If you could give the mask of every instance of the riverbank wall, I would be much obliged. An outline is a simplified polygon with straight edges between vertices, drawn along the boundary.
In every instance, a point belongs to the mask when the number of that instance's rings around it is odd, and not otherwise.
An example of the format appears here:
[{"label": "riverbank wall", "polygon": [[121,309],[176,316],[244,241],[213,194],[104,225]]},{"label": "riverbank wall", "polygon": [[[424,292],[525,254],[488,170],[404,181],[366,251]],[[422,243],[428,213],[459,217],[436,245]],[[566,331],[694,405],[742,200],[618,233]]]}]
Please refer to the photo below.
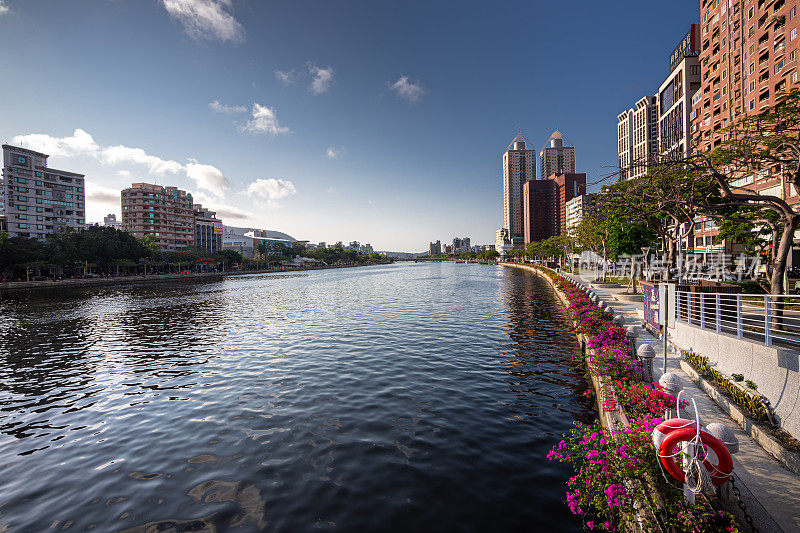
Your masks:
[{"label": "riverbank wall", "polygon": [[129,276],[70,279],[12,282],[0,282],[0,295],[10,292],[25,290],[47,289],[51,290],[123,285],[147,283],[165,283],[207,281],[215,281],[228,277],[261,274],[278,273],[289,273],[346,268],[350,268],[393,264],[390,262],[359,265],[337,265],[280,269],[241,270],[221,272],[202,272],[186,274],[160,274]]}]

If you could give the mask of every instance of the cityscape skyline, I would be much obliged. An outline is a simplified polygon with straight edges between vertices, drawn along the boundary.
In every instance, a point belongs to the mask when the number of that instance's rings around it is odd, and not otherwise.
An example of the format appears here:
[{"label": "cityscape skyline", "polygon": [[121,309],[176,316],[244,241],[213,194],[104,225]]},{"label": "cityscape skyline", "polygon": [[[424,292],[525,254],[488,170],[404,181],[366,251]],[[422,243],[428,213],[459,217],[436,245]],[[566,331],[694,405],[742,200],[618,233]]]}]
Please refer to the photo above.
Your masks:
[{"label": "cityscape skyline", "polygon": [[[495,229],[503,224],[497,213],[482,209],[499,198],[497,155],[519,127],[538,150],[557,124],[582,151],[580,165],[593,182],[617,163],[612,121],[621,108],[661,77],[667,65],[653,65],[649,58],[671,45],[686,23],[699,18],[695,1],[673,6],[657,29],[630,31],[646,42],[631,58],[648,59],[637,73],[642,79],[622,83],[602,73],[623,70],[628,62],[612,53],[619,43],[610,37],[620,23],[641,18],[634,2],[585,7],[572,18],[577,32],[594,37],[596,47],[566,40],[546,23],[535,36],[523,31],[523,19],[556,20],[561,10],[548,4],[493,6],[465,3],[456,14],[442,6],[415,4],[391,7],[352,3],[352,9],[314,4],[320,20],[310,22],[297,15],[313,4],[253,5],[242,2],[213,2],[221,16],[207,20],[166,7],[164,3],[108,2],[70,7],[49,1],[33,3],[5,0],[7,11],[0,15],[0,43],[15,51],[8,64],[16,76],[1,107],[0,140],[51,153],[51,165],[86,174],[87,222],[98,222],[111,211],[119,215],[118,192],[136,181],[183,187],[227,223],[276,229],[313,242],[358,238],[380,249],[423,251],[430,235],[471,234],[476,242],[492,242]],[[512,87],[497,87],[495,79],[518,62],[512,49],[528,57],[531,72],[520,76]],[[390,16],[398,26],[378,31],[368,22]],[[537,70],[565,82],[557,87],[541,83]],[[448,142],[461,147],[458,158],[442,158]],[[593,98],[586,99],[583,79],[594,79]],[[575,59],[570,62],[551,62],[554,51]],[[43,71],[54,83],[38,83]],[[208,72],[224,73],[210,84]],[[439,30],[449,37],[443,47]],[[510,97],[514,94],[531,95],[522,100]],[[418,37],[409,43],[409,29]]]}]

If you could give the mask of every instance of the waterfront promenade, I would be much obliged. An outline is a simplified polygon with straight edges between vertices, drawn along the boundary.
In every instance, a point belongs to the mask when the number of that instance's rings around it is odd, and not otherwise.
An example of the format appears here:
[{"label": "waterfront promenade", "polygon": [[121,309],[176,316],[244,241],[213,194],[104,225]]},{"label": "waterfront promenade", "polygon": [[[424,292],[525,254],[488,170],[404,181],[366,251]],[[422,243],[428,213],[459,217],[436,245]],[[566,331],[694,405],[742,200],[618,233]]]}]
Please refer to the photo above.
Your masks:
[{"label": "waterfront promenade", "polygon": [[[692,398],[697,402],[702,424],[721,423],[732,429],[739,443],[739,451],[733,455],[735,480],[747,509],[760,531],[800,531],[800,477],[783,466],[770,455],[731,419],[682,369],[680,363],[680,349],[685,347],[669,349],[667,356],[667,370],[680,376],[684,399]],[[615,299],[617,295],[623,292],[625,288],[608,288],[592,287],[598,296],[614,308],[615,315],[623,318],[625,326],[642,324],[643,303]],[[658,380],[662,376],[663,342],[642,328],[637,341],[637,348],[643,344],[650,344],[657,355],[654,361],[654,379]],[[577,278],[563,273],[568,277]],[[521,267],[534,270],[530,267]]]}]

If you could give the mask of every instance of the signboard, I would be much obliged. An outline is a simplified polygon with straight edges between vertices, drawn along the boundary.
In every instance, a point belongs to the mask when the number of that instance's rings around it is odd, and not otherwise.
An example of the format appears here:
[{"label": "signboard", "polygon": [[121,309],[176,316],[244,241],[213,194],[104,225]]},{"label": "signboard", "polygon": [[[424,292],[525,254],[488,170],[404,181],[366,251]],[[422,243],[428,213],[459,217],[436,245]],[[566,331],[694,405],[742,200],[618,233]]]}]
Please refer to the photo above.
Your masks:
[{"label": "signboard", "polygon": [[213,225],[213,234],[216,235],[222,235],[223,233],[223,223],[221,222],[214,222]]},{"label": "signboard", "polygon": [[670,56],[670,72],[686,57],[694,57],[699,55],[700,51],[699,24],[691,24],[690,29],[673,51]]}]

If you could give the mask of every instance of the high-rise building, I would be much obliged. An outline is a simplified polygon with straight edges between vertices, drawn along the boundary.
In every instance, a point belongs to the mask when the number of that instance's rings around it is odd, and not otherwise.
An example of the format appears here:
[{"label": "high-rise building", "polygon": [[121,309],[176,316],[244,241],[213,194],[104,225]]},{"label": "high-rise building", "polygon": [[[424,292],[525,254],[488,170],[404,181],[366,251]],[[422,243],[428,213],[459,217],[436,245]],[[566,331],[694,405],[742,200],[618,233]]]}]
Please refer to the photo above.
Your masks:
[{"label": "high-rise building", "polygon": [[153,234],[158,245],[162,250],[176,250],[194,245],[195,223],[192,195],[175,187],[163,187],[158,185],[145,183],[135,183],[121,192],[122,228],[138,238]]},{"label": "high-rise building", "polygon": [[633,157],[632,148],[633,109],[627,109],[618,115],[617,134],[618,132],[618,157],[619,179],[629,179],[631,174]]},{"label": "high-rise building", "polygon": [[[727,136],[725,128],[743,116],[759,112],[775,104],[779,93],[798,87],[798,22],[799,0],[781,0],[737,1],[701,0],[701,50],[699,58],[702,71],[702,93],[696,98],[692,116],[697,151],[708,151],[720,145]],[[760,184],[755,182],[753,189],[772,187],[772,182]],[[770,177],[764,176],[763,181],[770,182]]]},{"label": "high-rise building", "polygon": [[618,115],[618,155],[620,179],[632,179],[644,176],[647,172],[647,164],[657,159],[658,149],[658,112],[657,97],[648,95],[639,99],[633,108],[627,110]]},{"label": "high-rise building", "polygon": [[535,150],[528,149],[525,138],[520,132],[512,141],[503,155],[503,198],[504,228],[508,230],[512,241],[514,237],[521,238],[524,232],[523,225],[523,213],[522,190],[524,181],[536,178],[536,154]]},{"label": "high-rise building", "polygon": [[543,179],[554,174],[571,173],[575,173],[575,154],[574,147],[569,146],[565,146],[562,133],[556,129],[550,137],[547,144],[540,153],[541,177]]},{"label": "high-rise building", "polygon": [[223,249],[222,241],[223,231],[223,222],[216,218],[216,213],[211,211],[199,204],[194,204],[193,207],[195,232],[194,241],[194,247],[198,250],[214,253]]},{"label": "high-rise building", "polygon": [[442,251],[440,239],[435,242],[430,242],[429,245],[429,254],[430,256],[434,256],[441,255]]},{"label": "high-rise building", "polygon": [[558,198],[559,194],[557,181],[549,179],[541,180],[527,180],[523,187],[524,227],[524,243],[537,242],[558,234]]},{"label": "high-rise building", "polygon": [[576,197],[586,193],[586,173],[562,173],[550,176],[547,180],[555,182],[557,187],[556,208],[556,219],[557,229],[556,234],[562,234],[566,233],[566,203]]},{"label": "high-rise building", "polygon": [[42,240],[53,233],[66,228],[81,229],[85,228],[85,204],[84,175],[55,169],[47,166],[48,155],[28,149],[3,144],[3,184],[5,200],[5,215],[8,232],[11,237],[19,237],[36,238]]},{"label": "high-rise building", "polygon": [[670,55],[670,71],[668,76],[658,89],[658,152],[660,159],[683,158],[691,154],[691,127],[692,99],[701,86],[701,71],[698,57],[700,41],[698,24],[691,24],[690,29]]}]

